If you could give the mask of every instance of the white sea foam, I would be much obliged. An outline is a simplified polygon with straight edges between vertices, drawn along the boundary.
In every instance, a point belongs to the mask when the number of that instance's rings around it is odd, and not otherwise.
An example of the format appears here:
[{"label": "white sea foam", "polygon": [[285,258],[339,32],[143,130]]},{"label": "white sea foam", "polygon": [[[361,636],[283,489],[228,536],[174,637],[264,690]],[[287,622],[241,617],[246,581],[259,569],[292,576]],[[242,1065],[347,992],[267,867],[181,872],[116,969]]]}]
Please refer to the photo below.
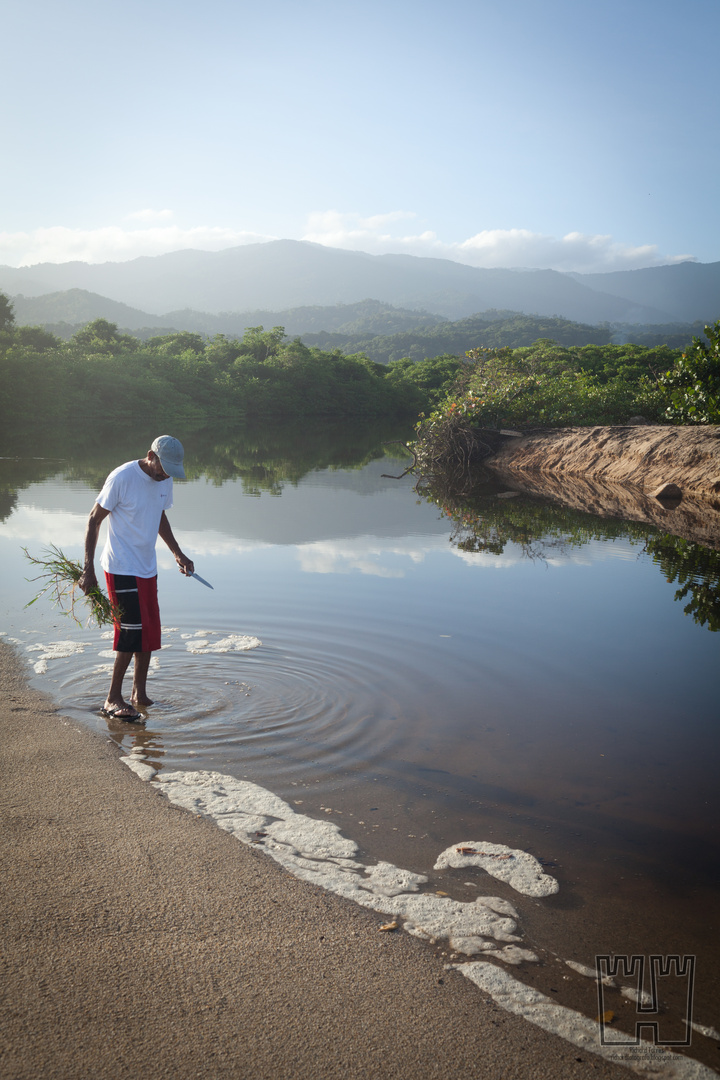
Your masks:
[{"label": "white sea foam", "polygon": [[525,895],[543,897],[557,893],[559,889],[558,881],[544,872],[540,863],[530,854],[521,850],[485,841],[466,841],[459,844],[455,844],[443,851],[435,864],[434,869],[479,867],[494,877],[508,884],[517,891]]},{"label": "white sea foam", "polygon": [[121,761],[140,777],[144,781],[152,780],[158,770],[139,757],[131,754],[120,758]]},{"label": "white sea foam", "polygon": [[706,1037],[719,1041],[720,1041],[720,1033],[715,1028],[690,1021],[690,1025],[692,1029]]},{"label": "white sea foam", "polygon": [[[579,974],[590,979],[596,980],[598,974],[596,969],[571,960],[565,960],[566,965]],[[614,987],[617,985],[611,976],[603,976],[602,981],[605,986]]]},{"label": "white sea foam", "polygon": [[715,1071],[692,1059],[646,1043],[636,1045],[634,1037],[614,1029],[612,1035],[613,1045],[602,1045],[600,1037],[600,1025],[572,1009],[559,1005],[545,995],[521,982],[504,969],[482,961],[472,961],[448,966],[460,972],[493,998],[498,1005],[532,1023],[546,1031],[559,1036],[584,1051],[629,1068],[641,1076],[658,1080],[718,1080]]},{"label": "white sea foam", "polygon": [[[174,804],[211,819],[245,844],[261,844],[268,854],[295,876],[385,915],[403,919],[406,931],[432,941],[445,938],[456,953],[489,956],[511,965],[537,961],[537,956],[517,943],[517,912],[505,898],[481,896],[473,902],[461,902],[433,893],[418,892],[428,878],[383,862],[370,867],[357,860],[358,846],[342,835],[336,823],[314,819],[297,812],[279,797],[257,785],[212,771],[157,772],[137,747],[121,760],[144,780],[153,779],[161,793]],[[622,1045],[601,1045],[599,1023],[561,1005],[511,976],[506,970],[482,960],[449,965],[474,982],[503,1008],[587,1051],[629,1068],[649,1080],[709,1080],[717,1074],[696,1061],[646,1044],[636,1045],[634,1038],[613,1030],[613,1041]],[[525,852],[496,845],[474,842],[454,846],[443,853],[435,866],[455,865],[455,847],[469,847],[487,854],[513,854],[516,872],[502,878],[518,891],[531,895],[551,895],[559,888],[552,877],[547,881],[540,864]],[[594,978],[594,970],[573,961],[565,961],[575,971]],[[695,1029],[716,1038],[714,1030],[693,1023]],[[534,892],[539,886],[548,892]]]},{"label": "white sea foam", "polygon": [[501,950],[488,950],[485,955],[494,957],[510,964],[518,965],[524,962],[538,962],[538,956],[530,951],[511,944],[506,946]]},{"label": "white sea foam", "polygon": [[190,652],[196,654],[239,652],[248,651],[258,647],[263,644],[256,636],[231,634],[213,641],[213,637],[220,637],[216,632],[198,632],[197,634],[186,640],[186,649]]},{"label": "white sea foam", "polygon": [[74,655],[83,653],[87,643],[70,641],[55,641],[44,644],[39,642],[25,647],[27,652],[40,652],[41,655],[37,657],[33,664],[34,671],[38,674],[43,674],[47,673],[48,662],[59,659],[67,658]]},{"label": "white sea foam", "polygon": [[621,987],[621,994],[630,1001],[641,1004],[643,1006],[650,1006],[653,1002],[651,995],[646,991],[638,991],[637,989],[630,987]]},{"label": "white sea foam", "polygon": [[428,940],[447,939],[453,949],[470,955],[493,948],[496,942],[517,943],[517,912],[508,901],[497,897],[479,897],[469,903],[418,891],[428,878],[383,862],[370,867],[357,860],[357,844],[343,836],[336,824],[326,820],[320,821],[294,811],[284,800],[259,786],[214,772],[163,772],[156,777],[159,789],[175,804],[210,818],[245,843],[262,843],[266,852],[294,875],[383,914],[403,918],[406,931]]}]

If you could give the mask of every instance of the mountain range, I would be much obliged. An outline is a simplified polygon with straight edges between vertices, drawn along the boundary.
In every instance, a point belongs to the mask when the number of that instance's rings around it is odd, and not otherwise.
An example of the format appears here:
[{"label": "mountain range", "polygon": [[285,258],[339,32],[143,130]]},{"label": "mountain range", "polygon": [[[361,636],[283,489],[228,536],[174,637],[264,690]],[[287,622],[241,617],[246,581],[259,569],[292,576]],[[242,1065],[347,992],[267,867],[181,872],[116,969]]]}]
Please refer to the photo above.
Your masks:
[{"label": "mountain range", "polygon": [[[690,262],[638,270],[595,274],[562,273],[554,270],[480,269],[447,260],[404,255],[371,255],[302,241],[280,240],[212,252],[188,250],[112,263],[45,263],[19,269],[0,265],[0,290],[13,297],[19,321],[75,323],[102,316],[127,328],[200,329],[203,320],[214,325],[205,332],[241,333],[242,326],[261,324],[246,319],[290,309],[355,304],[371,296],[384,305],[416,311],[424,325],[446,319],[456,320],[490,309],[560,317],[586,323],[654,324],[676,322],[714,321],[720,317],[720,263],[703,264]],[[35,305],[38,315],[29,320],[20,312]],[[334,330],[330,325],[303,327],[307,331]],[[40,317],[39,297],[45,300],[41,310],[55,317]]]}]

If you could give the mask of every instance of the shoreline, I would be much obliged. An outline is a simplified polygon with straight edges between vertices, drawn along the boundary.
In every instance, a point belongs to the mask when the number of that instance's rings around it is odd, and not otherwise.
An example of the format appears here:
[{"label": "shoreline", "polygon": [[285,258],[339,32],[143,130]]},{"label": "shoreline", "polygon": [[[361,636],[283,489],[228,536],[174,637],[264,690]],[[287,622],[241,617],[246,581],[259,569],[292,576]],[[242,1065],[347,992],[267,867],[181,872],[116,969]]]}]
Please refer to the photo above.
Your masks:
[{"label": "shoreline", "polygon": [[251,1072],[258,1077],[412,1077],[466,1075],[472,1077],[628,1077],[629,1071],[540,1030],[501,1007],[456,971],[447,969],[435,950],[404,933],[378,934],[379,916],[291,876],[263,854],[241,844],[210,821],[174,807],[121,763],[116,745],[60,714],[48,696],[28,687],[23,664],[7,644],[0,642],[0,665],[4,819],[1,845],[6,886],[0,900],[3,928],[4,1074],[18,1080],[43,1075],[63,1077],[236,1077]]},{"label": "shoreline", "polygon": [[505,438],[481,464],[506,475],[515,474],[548,475],[557,482],[575,478],[612,485],[628,485],[650,496],[664,485],[675,484],[682,494],[709,503],[717,511],[720,498],[720,426],[675,427],[643,425],[573,427],[553,429],[536,429]]}]

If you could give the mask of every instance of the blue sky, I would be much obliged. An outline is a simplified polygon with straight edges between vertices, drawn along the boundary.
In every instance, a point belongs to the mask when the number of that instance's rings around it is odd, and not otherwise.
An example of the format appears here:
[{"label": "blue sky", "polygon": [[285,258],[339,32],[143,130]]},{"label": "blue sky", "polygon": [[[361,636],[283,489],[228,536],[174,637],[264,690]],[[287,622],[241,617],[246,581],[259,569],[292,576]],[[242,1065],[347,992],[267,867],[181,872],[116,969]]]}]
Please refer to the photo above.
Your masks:
[{"label": "blue sky", "polygon": [[2,71],[4,167],[0,171],[0,263],[19,265],[44,261],[123,259],[187,247],[214,249],[281,236],[374,252],[392,251],[456,259],[480,266],[543,266],[582,271],[634,268],[692,256],[704,262],[720,260],[718,85],[711,58],[720,28],[718,0],[546,0],[361,1],[355,4],[310,0],[261,5],[245,0],[142,0],[5,0]]}]

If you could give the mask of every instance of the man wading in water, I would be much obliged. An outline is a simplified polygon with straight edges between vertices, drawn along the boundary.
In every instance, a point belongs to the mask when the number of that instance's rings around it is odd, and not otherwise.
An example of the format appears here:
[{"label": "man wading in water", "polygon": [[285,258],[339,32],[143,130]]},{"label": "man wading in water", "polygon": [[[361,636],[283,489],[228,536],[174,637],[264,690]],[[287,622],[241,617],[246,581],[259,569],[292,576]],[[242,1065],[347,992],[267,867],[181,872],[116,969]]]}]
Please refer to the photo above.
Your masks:
[{"label": "man wading in water", "polygon": [[[161,649],[161,632],[157,593],[157,565],[155,549],[158,534],[173,554],[183,575],[193,575],[194,563],[180,550],[165,512],[173,505],[173,478],[184,479],[182,443],[169,435],[157,437],[144,459],[127,462],[110,473],[89,517],[86,534],[84,572],[77,583],[84,593],[97,586],[94,559],[101,522],[109,516],[108,535],[101,559],[111,601],[122,611],[120,621],[115,623],[113,647],[116,655],[110,690],[101,712],[104,716],[131,722],[144,720],[139,711],[153,704],[146,693],[146,681],[152,652]],[[122,697],[123,679],[133,655],[135,662],[131,706]]]}]

